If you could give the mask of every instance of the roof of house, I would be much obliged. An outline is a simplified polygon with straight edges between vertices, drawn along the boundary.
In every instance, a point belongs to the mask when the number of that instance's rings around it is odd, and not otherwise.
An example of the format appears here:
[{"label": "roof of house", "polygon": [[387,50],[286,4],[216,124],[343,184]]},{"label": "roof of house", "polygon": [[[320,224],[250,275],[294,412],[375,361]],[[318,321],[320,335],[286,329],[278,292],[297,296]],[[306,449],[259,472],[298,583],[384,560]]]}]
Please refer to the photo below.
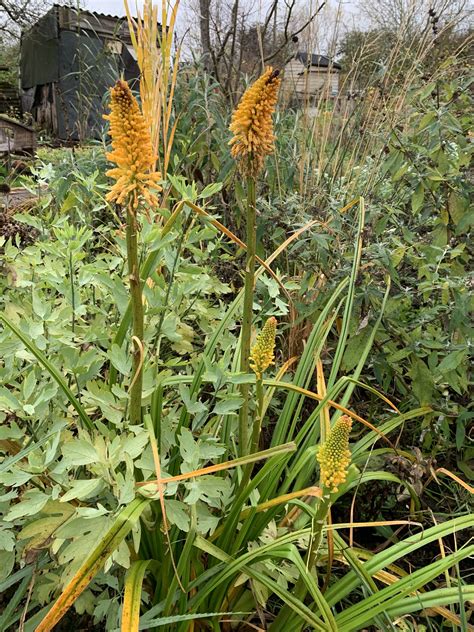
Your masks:
[{"label": "roof of house", "polygon": [[128,26],[127,17],[95,12],[57,4],[54,4],[35,24],[24,32],[24,36],[36,29],[44,29],[48,23],[48,18],[55,16],[55,24],[50,24],[49,27],[55,29],[55,32],[50,33],[50,37],[57,37],[57,27],[60,30],[83,30],[90,31],[99,36],[117,37],[131,42]]},{"label": "roof of house", "polygon": [[69,30],[83,29],[93,31],[96,35],[123,36],[129,36],[127,18],[96,12],[89,11],[72,7],[54,4],[53,10],[57,11],[59,22],[59,28]]},{"label": "roof of house", "polygon": [[32,127],[13,119],[8,116],[4,114],[0,114],[0,123],[3,121],[8,123],[12,125],[20,127],[34,133],[36,131]]},{"label": "roof of house", "polygon": [[317,54],[310,54],[303,52],[298,52],[295,56],[296,59],[308,67],[312,66],[326,68],[331,67],[339,70],[341,69],[341,65],[326,56]]}]

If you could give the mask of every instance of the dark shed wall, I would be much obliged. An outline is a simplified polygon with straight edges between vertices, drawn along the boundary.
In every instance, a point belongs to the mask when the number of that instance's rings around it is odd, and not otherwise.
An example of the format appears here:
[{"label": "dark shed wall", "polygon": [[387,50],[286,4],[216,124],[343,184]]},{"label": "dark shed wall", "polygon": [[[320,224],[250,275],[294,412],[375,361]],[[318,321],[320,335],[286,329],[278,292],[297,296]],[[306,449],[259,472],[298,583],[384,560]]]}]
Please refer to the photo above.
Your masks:
[{"label": "dark shed wall", "polygon": [[86,31],[76,32],[63,30],[59,34],[59,76],[57,108],[58,112],[58,137],[64,139],[80,139],[100,136],[104,123],[102,116],[105,112],[105,97],[108,90],[115,82],[120,75],[122,68],[121,56],[109,53],[104,45],[104,40],[96,35]]},{"label": "dark shed wall", "polygon": [[44,16],[21,37],[21,86],[24,90],[39,85],[44,85],[58,80],[58,59],[59,49],[57,16],[53,9]]},{"label": "dark shed wall", "polygon": [[136,85],[140,73],[137,64],[127,47],[131,42],[126,21],[109,16],[79,11],[59,6],[55,6],[29,30],[23,34],[21,46],[21,96],[23,111],[32,113],[36,122],[61,140],[81,140],[93,137],[99,138],[105,125],[103,119],[107,92],[122,74],[129,81]]},{"label": "dark shed wall", "polygon": [[132,90],[138,90],[139,88],[140,71],[136,60],[131,54],[128,49],[124,43],[122,54],[122,60],[124,79],[129,83]]}]

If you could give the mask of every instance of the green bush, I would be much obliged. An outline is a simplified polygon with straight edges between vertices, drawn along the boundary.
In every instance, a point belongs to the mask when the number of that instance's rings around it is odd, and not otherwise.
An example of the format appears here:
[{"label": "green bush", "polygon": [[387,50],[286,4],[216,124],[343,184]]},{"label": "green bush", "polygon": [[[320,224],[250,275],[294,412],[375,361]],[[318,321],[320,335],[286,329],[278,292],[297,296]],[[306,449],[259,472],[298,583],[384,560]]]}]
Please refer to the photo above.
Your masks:
[{"label": "green bush", "polygon": [[[109,187],[102,147],[43,157],[33,176],[50,188],[34,212],[15,217],[38,232],[38,240],[26,247],[2,237],[0,404],[0,484],[0,589],[9,600],[0,617],[0,629],[16,629],[25,615],[27,631],[55,624],[74,601],[77,614],[88,613],[101,630],[136,629],[141,609],[140,627],[186,631],[191,620],[215,631],[228,618],[258,622],[265,611],[271,630],[333,630],[390,629],[396,619],[411,614],[441,631],[445,620],[465,625],[464,603],[474,597],[463,563],[473,551],[464,533],[474,525],[465,485],[456,487],[459,503],[452,517],[448,505],[437,506],[424,491],[436,466],[410,447],[420,445],[452,469],[451,445],[459,449],[458,468],[470,476],[464,432],[467,425],[468,279],[469,181],[471,96],[463,80],[425,86],[409,95],[404,125],[373,141],[381,157],[361,153],[361,165],[337,171],[329,158],[323,173],[316,173],[317,158],[296,168],[292,156],[305,138],[301,113],[281,113],[276,159],[271,161],[258,200],[258,254],[264,259],[288,239],[279,257],[271,262],[273,274],[259,267],[252,313],[256,331],[269,315],[279,318],[275,365],[261,379],[238,371],[242,296],[237,238],[217,225],[215,215],[240,232],[245,196],[227,154],[227,113],[210,80],[197,76],[179,96],[194,114],[179,121],[166,202],[159,218],[142,213],[138,234],[144,309],[142,423],[129,423],[130,391],[134,384],[123,209],[113,207],[104,199]],[[359,423],[350,437],[351,464],[339,489],[319,488],[318,450],[343,412]],[[327,520],[346,530],[365,491],[370,498],[374,489],[387,501],[377,513],[360,516],[370,531],[370,546],[352,546]],[[255,454],[241,457],[237,446],[242,383],[251,389],[250,414],[263,424]],[[411,556],[424,554],[427,562],[409,574]],[[355,186],[368,198],[351,200]],[[443,538],[451,548],[438,555]]]}]

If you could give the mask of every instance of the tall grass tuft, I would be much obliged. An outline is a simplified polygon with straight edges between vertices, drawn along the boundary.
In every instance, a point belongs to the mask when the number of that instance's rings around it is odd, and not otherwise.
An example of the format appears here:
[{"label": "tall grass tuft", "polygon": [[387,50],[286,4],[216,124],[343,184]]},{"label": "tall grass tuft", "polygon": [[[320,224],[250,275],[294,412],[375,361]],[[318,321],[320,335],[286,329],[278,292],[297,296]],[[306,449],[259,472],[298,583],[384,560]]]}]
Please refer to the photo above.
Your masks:
[{"label": "tall grass tuft", "polygon": [[142,13],[137,9],[137,18],[132,17],[128,0],[124,1],[132,41],[140,71],[140,97],[143,114],[149,126],[153,149],[158,164],[157,168],[166,180],[177,121],[174,116],[173,102],[180,56],[180,46],[173,52],[176,22],[179,5],[179,0],[172,3],[162,0],[161,13],[151,0],[145,0]]}]

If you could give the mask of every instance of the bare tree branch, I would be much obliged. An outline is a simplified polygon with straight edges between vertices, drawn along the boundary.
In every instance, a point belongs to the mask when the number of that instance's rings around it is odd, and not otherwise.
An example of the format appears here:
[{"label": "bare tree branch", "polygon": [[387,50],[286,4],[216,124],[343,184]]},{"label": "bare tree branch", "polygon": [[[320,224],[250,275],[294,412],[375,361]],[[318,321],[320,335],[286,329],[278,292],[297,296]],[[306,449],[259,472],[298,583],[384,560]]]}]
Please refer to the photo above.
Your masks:
[{"label": "bare tree branch", "polygon": [[324,0],[316,10],[302,26],[298,29],[294,31],[289,36],[287,31],[288,27],[285,25],[285,39],[283,43],[274,51],[270,55],[266,56],[264,61],[267,62],[271,60],[284,50],[284,49],[288,44],[291,39],[295,37],[308,27],[324,7],[326,3]]},{"label": "bare tree branch", "polygon": [[[20,39],[21,31],[31,26],[55,4],[54,0],[24,0],[20,2],[19,0],[0,0],[0,35],[3,33],[15,39]],[[66,5],[77,6],[77,0],[68,0],[60,3]]]}]

